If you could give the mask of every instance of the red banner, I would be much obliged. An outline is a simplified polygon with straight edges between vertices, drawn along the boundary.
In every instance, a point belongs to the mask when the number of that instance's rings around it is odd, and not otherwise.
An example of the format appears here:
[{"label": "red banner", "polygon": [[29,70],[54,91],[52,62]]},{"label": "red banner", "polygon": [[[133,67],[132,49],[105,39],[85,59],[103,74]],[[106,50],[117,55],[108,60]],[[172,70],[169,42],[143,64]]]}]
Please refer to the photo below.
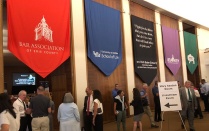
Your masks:
[{"label": "red banner", "polygon": [[7,0],[8,27],[8,49],[20,60],[32,69],[41,76],[45,77],[58,67],[61,64],[70,56],[70,0],[58,0],[60,1],[54,0]]}]

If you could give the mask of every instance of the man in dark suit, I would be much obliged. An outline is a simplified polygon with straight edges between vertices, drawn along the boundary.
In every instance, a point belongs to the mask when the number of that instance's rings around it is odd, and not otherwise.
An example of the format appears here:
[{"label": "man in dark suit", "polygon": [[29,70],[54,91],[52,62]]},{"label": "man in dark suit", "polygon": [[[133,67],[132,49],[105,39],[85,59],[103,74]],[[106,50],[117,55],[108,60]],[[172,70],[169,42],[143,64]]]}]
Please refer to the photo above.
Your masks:
[{"label": "man in dark suit", "polygon": [[155,111],[154,120],[157,122],[162,121],[161,116],[161,109],[159,95],[158,85],[158,81],[155,81],[155,85],[152,89],[152,91],[154,98]]},{"label": "man in dark suit", "polygon": [[83,114],[84,120],[84,127],[85,131],[92,131],[92,124],[93,114],[92,116],[93,108],[93,98],[92,94],[93,92],[91,88],[89,87],[87,87],[85,91],[87,95],[86,97],[85,95],[84,104]]},{"label": "man in dark suit", "polygon": [[[195,131],[194,126],[194,121],[193,123],[194,117],[194,112],[197,107],[196,97],[194,91],[195,90],[190,88],[191,86],[191,82],[187,80],[185,83],[184,87],[181,87],[179,90],[180,96],[182,107],[181,115],[184,123],[186,118],[187,118],[189,123],[190,131]],[[184,128],[183,124],[182,123],[182,128]]]}]

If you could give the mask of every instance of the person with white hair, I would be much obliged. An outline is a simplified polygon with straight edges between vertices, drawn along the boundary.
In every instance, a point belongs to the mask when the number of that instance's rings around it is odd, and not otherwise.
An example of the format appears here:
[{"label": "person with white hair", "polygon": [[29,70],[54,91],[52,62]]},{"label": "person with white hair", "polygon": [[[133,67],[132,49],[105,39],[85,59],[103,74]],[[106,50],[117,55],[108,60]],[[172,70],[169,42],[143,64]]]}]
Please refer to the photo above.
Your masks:
[{"label": "person with white hair", "polygon": [[27,129],[27,120],[25,112],[26,110],[26,106],[25,101],[27,94],[27,93],[25,90],[21,90],[18,95],[18,96],[17,100],[14,101],[13,106],[19,113],[20,115],[20,127],[19,131],[26,131]]},{"label": "person with white hair", "polygon": [[153,116],[149,105],[148,96],[147,90],[148,86],[146,83],[143,83],[142,88],[140,92],[141,97],[142,99],[142,103],[144,111],[144,113],[146,113],[149,117],[151,124],[151,128],[158,128],[159,126],[155,124]]},{"label": "person with white hair", "polygon": [[182,119],[183,122],[181,126],[182,128],[182,130],[185,126],[185,124],[184,124],[186,119],[188,120],[190,131],[195,131],[194,126],[194,112],[196,108],[197,110],[197,103],[195,94],[194,89],[191,88],[191,81],[187,80],[184,85],[184,87],[182,87],[179,89],[179,93],[182,107],[181,113]]},{"label": "person with white hair", "polygon": [[82,130],[80,128],[80,115],[78,110],[78,106],[74,103],[74,99],[71,93],[69,92],[70,93],[65,93],[63,101],[64,102],[59,105],[57,117],[59,122],[60,122],[60,131],[78,131]]}]

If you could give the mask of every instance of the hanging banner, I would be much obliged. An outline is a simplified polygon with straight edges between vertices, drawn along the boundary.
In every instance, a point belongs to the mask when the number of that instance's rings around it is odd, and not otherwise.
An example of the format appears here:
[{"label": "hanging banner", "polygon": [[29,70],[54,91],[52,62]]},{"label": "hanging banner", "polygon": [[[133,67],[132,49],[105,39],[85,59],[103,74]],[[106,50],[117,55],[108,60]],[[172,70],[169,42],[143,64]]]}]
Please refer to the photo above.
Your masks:
[{"label": "hanging banner", "polygon": [[116,10],[100,4],[92,1],[93,0],[85,0],[85,6],[86,22],[87,34],[88,52],[88,56],[93,63],[107,76],[111,75],[111,74],[117,67],[121,62],[122,58],[121,39],[121,33],[120,16],[120,12]]},{"label": "hanging banner", "polygon": [[20,60],[32,69],[41,76],[45,77],[49,74],[54,70],[67,59],[69,58],[70,54],[70,10],[70,0],[60,0],[58,5],[58,1],[54,0],[7,0],[8,27],[8,49]]},{"label": "hanging banner", "polygon": [[150,85],[157,73],[157,67],[156,50],[154,28],[153,22],[148,21],[137,17],[135,16],[131,16],[132,36],[133,40],[134,54],[134,61],[135,71],[143,81]]},{"label": "hanging banner", "polygon": [[170,70],[173,74],[175,76],[177,73],[181,65],[180,52],[179,39],[178,30],[177,30],[163,26],[162,25],[162,29],[163,41],[164,51],[165,63],[166,65]]},{"label": "hanging banner", "polygon": [[185,47],[186,63],[188,68],[191,74],[193,74],[198,64],[197,56],[197,52],[196,35],[189,33],[184,31],[184,41]]}]

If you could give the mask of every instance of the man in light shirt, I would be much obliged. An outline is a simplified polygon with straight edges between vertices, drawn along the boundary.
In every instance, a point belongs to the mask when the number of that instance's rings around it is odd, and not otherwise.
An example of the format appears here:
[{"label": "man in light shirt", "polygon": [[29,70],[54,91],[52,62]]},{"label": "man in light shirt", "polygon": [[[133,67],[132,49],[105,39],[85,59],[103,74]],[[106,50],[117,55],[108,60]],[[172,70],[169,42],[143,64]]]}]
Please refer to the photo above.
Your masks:
[{"label": "man in light shirt", "polygon": [[20,116],[20,127],[19,131],[26,131],[27,129],[27,121],[25,112],[26,110],[26,106],[25,102],[24,102],[27,95],[26,91],[25,90],[21,90],[18,95],[18,96],[17,100],[13,103],[13,107],[19,112]]},{"label": "man in light shirt", "polygon": [[207,112],[209,112],[209,103],[208,99],[209,85],[208,83],[206,83],[205,79],[201,79],[201,88],[200,88],[202,95],[204,103],[205,109],[204,111]]}]

